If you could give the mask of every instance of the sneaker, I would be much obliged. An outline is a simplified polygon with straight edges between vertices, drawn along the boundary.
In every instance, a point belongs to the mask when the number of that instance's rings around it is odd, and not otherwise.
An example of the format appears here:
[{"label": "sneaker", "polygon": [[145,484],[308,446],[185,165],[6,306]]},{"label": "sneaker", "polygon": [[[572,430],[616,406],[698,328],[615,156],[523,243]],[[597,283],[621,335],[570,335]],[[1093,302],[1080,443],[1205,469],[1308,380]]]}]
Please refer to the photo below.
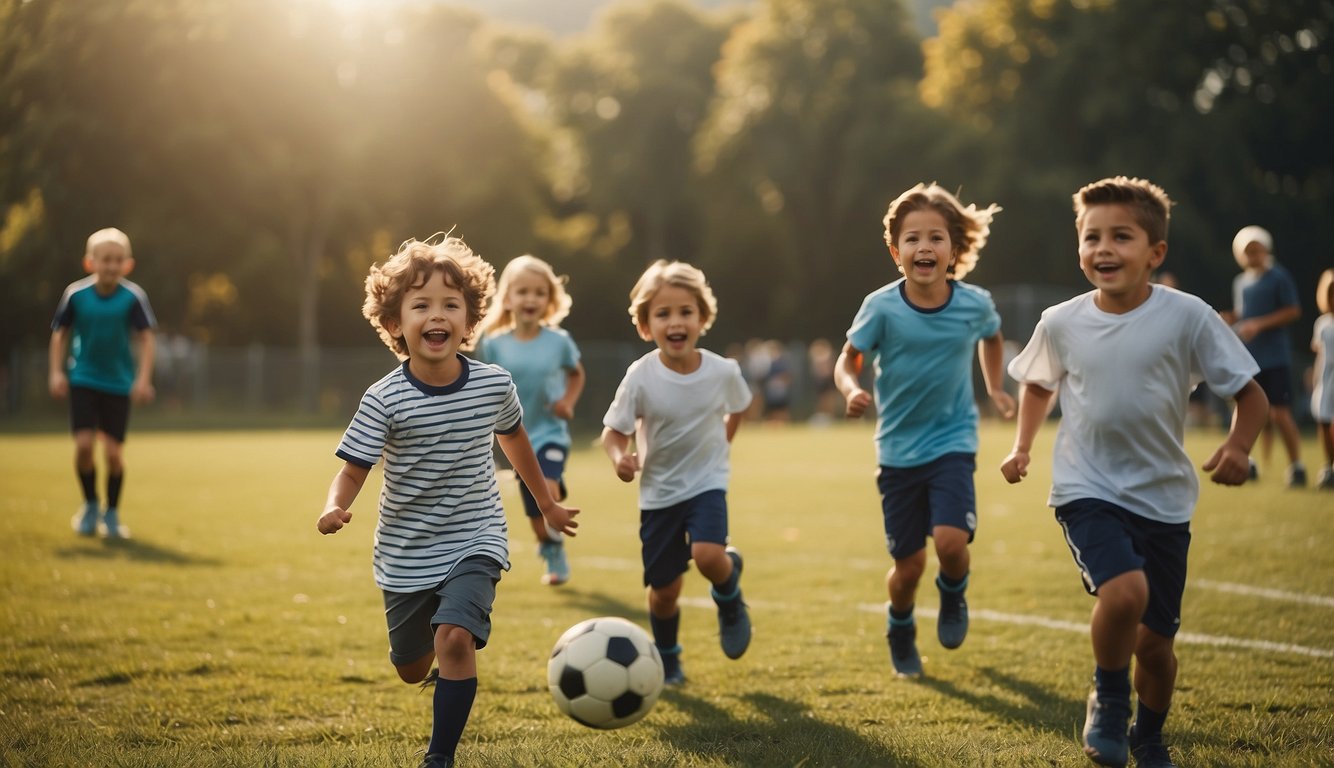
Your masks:
[{"label": "sneaker", "polygon": [[109,507],[105,512],[100,530],[109,539],[122,539],[129,538],[129,532],[127,528],[119,523],[118,516],[118,510],[114,507]]},{"label": "sneaker", "polygon": [[1259,472],[1257,463],[1253,458],[1249,458],[1248,480],[1253,481],[1258,481],[1259,477]]},{"label": "sneaker", "polygon": [[955,649],[961,646],[967,634],[969,622],[967,605],[964,593],[967,583],[966,578],[956,591],[947,589],[938,575],[936,585],[940,593],[940,606],[937,623],[938,639],[942,646],[948,649]]},{"label": "sneaker", "polygon": [[79,512],[75,513],[71,524],[77,534],[90,537],[95,535],[97,531],[99,514],[98,504],[94,501],[84,502]]},{"label": "sneaker", "polygon": [[1329,467],[1325,467],[1319,475],[1316,483],[1316,487],[1321,490],[1334,490],[1334,468]]},{"label": "sneaker", "polygon": [[453,768],[454,764],[454,758],[450,756],[440,753],[431,753],[424,756],[418,768]]},{"label": "sneaker", "polygon": [[680,658],[681,648],[679,645],[667,652],[659,648],[659,652],[662,659],[664,671],[664,686],[678,686],[686,683],[686,678]]},{"label": "sneaker", "polygon": [[1099,701],[1096,689],[1088,697],[1086,719],[1083,730],[1083,746],[1085,752],[1093,762],[1099,765],[1123,767],[1127,764],[1129,755],[1128,734],[1128,724],[1130,712],[1129,696]]},{"label": "sneaker", "polygon": [[1167,747],[1159,740],[1148,742],[1138,742],[1134,726],[1130,730],[1128,740],[1131,754],[1135,761],[1136,768],[1176,768],[1170,757]]},{"label": "sneaker", "polygon": [[539,554],[545,562],[546,573],[541,578],[542,583],[552,586],[556,586],[566,583],[570,577],[570,569],[564,549],[563,542],[555,541],[544,541],[539,544]]},{"label": "sneaker", "polygon": [[1294,463],[1287,469],[1287,488],[1305,488],[1307,481],[1307,476],[1304,466],[1298,463]]},{"label": "sneaker", "polygon": [[907,678],[917,678],[922,676],[922,662],[915,643],[916,635],[916,629],[915,620],[905,624],[897,624],[891,623],[886,635],[889,647],[892,665],[898,677]]},{"label": "sneaker", "polygon": [[[717,605],[720,631],[720,641],[724,654],[730,659],[739,659],[746,651],[751,640],[752,628],[747,609],[738,585],[735,595],[725,599],[714,589],[712,595]],[[737,584],[743,570],[743,560],[736,548],[728,547],[726,553],[732,560]]]}]

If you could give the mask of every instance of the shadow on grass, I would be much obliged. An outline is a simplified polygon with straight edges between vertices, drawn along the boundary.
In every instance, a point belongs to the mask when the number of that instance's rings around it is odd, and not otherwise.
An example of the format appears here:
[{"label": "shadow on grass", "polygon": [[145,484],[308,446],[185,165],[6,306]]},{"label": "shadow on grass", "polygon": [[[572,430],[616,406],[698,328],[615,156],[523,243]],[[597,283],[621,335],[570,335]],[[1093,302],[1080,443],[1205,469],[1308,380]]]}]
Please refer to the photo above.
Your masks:
[{"label": "shadow on grass", "polygon": [[1049,687],[1032,683],[992,668],[984,668],[977,671],[995,685],[1011,692],[1023,699],[1025,703],[1017,703],[995,696],[960,687],[950,682],[929,677],[922,677],[917,684],[966,703],[971,707],[1015,723],[1019,723],[1063,737],[1070,733],[1072,724],[1082,724],[1085,708],[1084,701],[1073,701],[1052,692]]},{"label": "shadow on grass", "polygon": [[710,760],[722,759],[729,765],[757,766],[788,765],[897,766],[910,768],[924,764],[912,755],[896,753],[885,745],[854,730],[818,720],[805,705],[764,693],[749,693],[740,697],[768,719],[739,720],[724,709],[679,688],[669,688],[662,694],[664,699],[690,716],[691,722],[684,725],[660,728],[660,734],[678,750]]},{"label": "shadow on grass", "polygon": [[556,590],[562,600],[568,607],[577,609],[587,614],[587,618],[610,616],[625,618],[648,629],[648,614],[646,601],[640,601],[633,605],[625,601],[611,596],[603,592],[581,590],[566,584]]},{"label": "shadow on grass", "polygon": [[107,560],[120,559],[151,563],[190,566],[216,566],[223,562],[215,558],[203,557],[174,550],[158,545],[146,540],[132,538],[130,539],[83,539],[74,544],[58,548],[53,552],[57,557],[68,559],[96,559]]}]

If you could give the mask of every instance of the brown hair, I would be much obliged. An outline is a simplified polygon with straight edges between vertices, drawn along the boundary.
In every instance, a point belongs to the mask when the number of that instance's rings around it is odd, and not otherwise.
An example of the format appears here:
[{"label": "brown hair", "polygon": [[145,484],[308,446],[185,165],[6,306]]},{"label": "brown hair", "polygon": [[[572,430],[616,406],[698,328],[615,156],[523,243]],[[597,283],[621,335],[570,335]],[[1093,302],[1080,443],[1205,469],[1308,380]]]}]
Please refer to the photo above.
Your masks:
[{"label": "brown hair", "polygon": [[1146,231],[1150,245],[1166,240],[1170,218],[1170,209],[1173,203],[1162,188],[1144,179],[1117,176],[1103,179],[1086,185],[1073,195],[1076,229],[1079,230],[1087,210],[1093,206],[1115,204],[1124,205],[1129,209],[1137,224]]},{"label": "brown hair", "polygon": [[412,239],[405,241],[383,265],[372,265],[365,281],[365,300],[361,311],[387,346],[401,358],[409,356],[405,340],[388,333],[386,321],[398,322],[404,296],[410,288],[424,285],[437,272],[443,273],[446,283],[464,293],[468,331],[460,348],[470,349],[474,341],[472,331],[483,316],[488,301],[495,290],[494,268],[471,250],[462,239],[438,233],[423,241]]},{"label": "brown hair", "polygon": [[909,213],[925,209],[934,210],[945,219],[951,242],[953,262],[947,271],[951,278],[960,279],[975,267],[982,248],[988,239],[990,222],[1000,208],[994,204],[980,210],[974,205],[965,206],[951,193],[934,183],[930,185],[919,183],[900,195],[891,203],[883,220],[887,245],[896,246],[904,220]]}]

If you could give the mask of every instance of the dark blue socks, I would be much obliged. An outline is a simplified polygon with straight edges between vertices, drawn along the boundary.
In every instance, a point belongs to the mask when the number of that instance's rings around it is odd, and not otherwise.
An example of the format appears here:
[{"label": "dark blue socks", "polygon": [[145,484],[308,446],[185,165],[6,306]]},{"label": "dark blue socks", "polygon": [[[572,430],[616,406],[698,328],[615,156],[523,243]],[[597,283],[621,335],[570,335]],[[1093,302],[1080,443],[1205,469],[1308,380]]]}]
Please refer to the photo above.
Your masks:
[{"label": "dark blue socks", "polygon": [[436,680],[433,701],[433,720],[431,737],[426,754],[443,754],[452,758],[467,722],[479,683],[476,677],[463,680],[449,680],[442,677]]}]

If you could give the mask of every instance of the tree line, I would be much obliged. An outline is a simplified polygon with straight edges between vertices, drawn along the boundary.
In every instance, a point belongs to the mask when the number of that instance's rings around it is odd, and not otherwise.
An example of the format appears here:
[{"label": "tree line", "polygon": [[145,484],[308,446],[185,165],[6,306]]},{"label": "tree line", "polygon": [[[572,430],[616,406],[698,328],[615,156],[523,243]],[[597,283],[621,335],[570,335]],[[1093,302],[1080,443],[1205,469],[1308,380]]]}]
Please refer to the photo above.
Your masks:
[{"label": "tree line", "polygon": [[79,273],[83,241],[94,229],[116,225],[131,234],[139,267],[132,277],[148,290],[163,327],[209,345],[355,346],[378,343],[358,311],[365,270],[406,239],[451,229],[498,267],[523,252],[539,255],[569,277],[575,308],[565,325],[579,339],[630,339],[626,293],[648,260],[675,257],[703,267],[721,300],[713,344],[755,337],[840,338],[865,293],[895,276],[881,234],[888,200],[918,181],[938,181],[971,202],[1003,206],[972,281],[987,287],[1033,282],[1081,291],[1069,196],[1085,182],[1113,173],[1148,177],[1176,199],[1167,264],[1184,287],[1223,309],[1230,301],[1231,237],[1243,224],[1262,224],[1274,233],[1277,257],[1297,276],[1310,320],[1315,276],[1334,261],[1334,56],[1334,1],[1163,3],[1159,0],[975,0],[939,10],[935,35],[924,40],[906,3],[878,0],[766,0],[706,9],[679,0],[625,1],[607,7],[584,33],[559,38],[444,3],[347,4],[329,0],[0,0],[0,346],[0,353],[42,346],[59,292]]}]

